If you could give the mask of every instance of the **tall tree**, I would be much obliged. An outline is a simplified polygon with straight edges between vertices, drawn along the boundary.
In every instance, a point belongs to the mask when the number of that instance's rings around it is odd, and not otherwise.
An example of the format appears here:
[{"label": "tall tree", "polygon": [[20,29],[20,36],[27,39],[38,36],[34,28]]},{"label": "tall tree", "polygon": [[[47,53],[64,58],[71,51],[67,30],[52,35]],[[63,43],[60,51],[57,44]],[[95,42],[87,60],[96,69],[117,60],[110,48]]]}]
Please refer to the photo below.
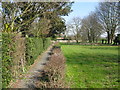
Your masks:
[{"label": "tall tree", "polygon": [[98,22],[98,18],[95,12],[91,12],[90,15],[82,19],[81,33],[83,41],[84,40],[88,40],[89,42],[93,42],[97,41],[102,33],[102,27],[100,23]]},{"label": "tall tree", "polygon": [[52,2],[50,3],[52,7],[51,6],[52,9],[50,11],[46,12],[44,16],[48,17],[46,18],[50,20],[50,22],[51,26],[50,31],[48,35],[49,36],[56,36],[54,35],[59,34],[65,31],[66,30],[65,21],[61,16],[66,16],[67,15],[72,11],[71,8],[72,3],[64,2],[58,2],[56,3]]},{"label": "tall tree", "polygon": [[80,34],[81,24],[81,18],[77,17],[74,17],[70,23],[68,24],[67,29],[69,29],[70,32],[71,30],[71,32],[74,36],[77,43],[78,43],[81,36]]},{"label": "tall tree", "polygon": [[[49,27],[48,25],[49,29],[50,29],[48,34],[47,35],[48,37],[52,36],[56,36],[54,35],[59,34],[65,31],[66,27],[65,24],[65,20],[60,16],[63,16],[68,15],[71,11],[71,7],[72,3],[64,2],[55,2],[57,3],[53,2],[48,2],[50,3],[46,2],[48,3],[43,3],[42,7],[46,10],[41,14],[39,15],[39,19],[43,19],[43,18],[50,21],[49,23]],[[38,20],[41,21],[43,20]]]},{"label": "tall tree", "polygon": [[119,26],[119,25],[118,21],[119,23],[118,17],[119,19],[118,13],[119,9],[118,11],[118,2],[102,2],[100,3],[99,4],[99,8],[98,6],[97,11],[99,18],[100,22],[103,26],[105,31],[107,32],[108,44],[111,43],[112,43],[113,38],[116,30]]},{"label": "tall tree", "polygon": [[12,32],[16,31],[20,32],[18,31],[25,33],[23,34],[29,33],[29,30],[31,26],[32,22],[33,22],[37,19],[39,19],[39,22],[36,23],[40,24],[38,23],[44,20],[42,19],[46,20],[45,19],[49,21],[50,21],[51,26],[50,31],[48,36],[49,36],[63,32],[65,29],[65,23],[63,19],[60,17],[63,16],[68,15],[71,11],[71,7],[72,3],[70,2],[28,2],[30,3],[26,2],[17,3],[15,2],[6,2],[2,3],[3,22],[4,30],[5,31],[9,32],[8,31]]},{"label": "tall tree", "polygon": [[37,19],[31,24],[31,28],[30,28],[28,33],[29,33],[30,36],[40,37],[44,38],[42,37],[47,37],[48,34],[50,30],[51,25],[50,24],[50,20],[46,19],[47,18],[43,18],[41,19]]},{"label": "tall tree", "polygon": [[[3,31],[10,32],[19,31],[23,26],[28,24],[28,22],[29,24],[32,19],[32,22],[35,18],[36,17],[32,18],[31,17],[33,17],[30,12],[32,11],[34,10],[32,10],[34,6],[33,7],[32,3],[22,3],[8,2],[2,2],[2,9],[3,21],[2,19],[3,23]],[[31,18],[27,18],[27,20],[24,19],[27,17],[29,17]],[[24,6],[24,10],[23,8]]]}]

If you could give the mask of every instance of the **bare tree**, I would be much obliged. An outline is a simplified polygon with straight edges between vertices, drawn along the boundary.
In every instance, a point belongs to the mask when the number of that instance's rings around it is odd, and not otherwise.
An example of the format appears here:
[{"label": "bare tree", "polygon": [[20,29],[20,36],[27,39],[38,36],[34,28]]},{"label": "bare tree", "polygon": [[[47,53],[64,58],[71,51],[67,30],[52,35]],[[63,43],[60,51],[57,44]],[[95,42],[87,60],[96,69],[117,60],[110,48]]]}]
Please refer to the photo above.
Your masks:
[{"label": "bare tree", "polygon": [[100,23],[102,24],[105,31],[106,33],[107,31],[108,45],[110,42],[111,44],[116,30],[119,26],[119,25],[118,21],[119,23],[118,17],[119,19],[118,13],[119,9],[118,11],[118,2],[101,2],[100,4],[99,2],[99,7],[97,9],[97,13],[99,17]]},{"label": "bare tree", "polygon": [[[2,16],[3,31],[8,32],[12,32],[17,31],[21,28],[26,27],[23,25],[28,25],[26,24],[31,23],[31,20],[33,23],[34,19],[39,15],[37,14],[35,14],[35,12],[32,12],[33,10],[35,8],[33,4],[35,3],[22,3],[24,2],[20,3],[5,2],[2,2],[2,8],[1,12],[3,17]],[[28,16],[30,17],[26,20],[22,19],[25,18],[27,16]],[[33,14],[34,13],[34,16],[33,17],[29,16],[31,13]]]},{"label": "bare tree", "polygon": [[80,38],[80,34],[81,22],[81,18],[77,17],[75,17],[75,19],[74,17],[70,23],[69,21],[69,24],[67,26],[69,32],[74,35],[76,42],[78,43]]},{"label": "bare tree", "polygon": [[51,25],[50,24],[50,20],[49,20],[45,18],[40,18],[42,19],[37,19],[32,23],[31,28],[29,31],[29,34],[32,34],[33,36],[42,37],[46,37],[50,30]]},{"label": "bare tree", "polygon": [[[0,32],[2,31],[2,14],[1,10],[2,6],[0,2]],[[0,34],[1,34],[2,33],[0,33]]]},{"label": "bare tree", "polygon": [[93,13],[90,13],[90,15],[82,19],[81,33],[82,39],[86,41],[88,40],[89,42],[93,42],[97,41],[100,36],[102,32],[102,27],[100,23],[98,21],[97,16],[95,12],[91,12]]}]

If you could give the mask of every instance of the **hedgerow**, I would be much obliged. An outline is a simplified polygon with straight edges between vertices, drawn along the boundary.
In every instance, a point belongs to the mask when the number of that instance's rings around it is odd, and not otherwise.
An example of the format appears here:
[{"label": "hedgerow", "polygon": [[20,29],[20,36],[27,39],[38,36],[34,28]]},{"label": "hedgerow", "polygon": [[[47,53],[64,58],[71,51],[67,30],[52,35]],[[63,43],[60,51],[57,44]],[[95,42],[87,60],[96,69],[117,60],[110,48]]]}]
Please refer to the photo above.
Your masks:
[{"label": "hedgerow", "polygon": [[41,38],[34,37],[36,38],[27,38],[26,41],[26,57],[27,65],[30,65],[34,63],[34,61],[37,57],[43,50],[43,42]]},{"label": "hedgerow", "polygon": [[2,36],[2,87],[4,88],[8,85],[12,78],[12,73],[11,72],[12,70],[11,69],[13,62],[12,54],[14,50],[15,45],[14,44],[12,40],[13,34],[11,34],[3,33]]},{"label": "hedgerow", "polygon": [[50,39],[51,38],[46,38],[44,39],[43,40],[43,48],[46,49],[47,49],[50,44],[51,44]]},{"label": "hedgerow", "polygon": [[[13,53],[18,52],[16,51],[17,46],[14,40],[15,40],[14,38],[15,34],[13,34],[3,33],[2,36],[2,88],[6,88],[9,84],[11,80],[13,80],[14,77],[13,72],[15,70],[13,70],[14,65],[16,65],[14,61],[15,61],[14,58],[15,60]],[[25,59],[25,68],[33,64],[35,59],[46,49],[47,49],[50,44],[50,39],[48,38],[44,39],[36,37],[29,37],[25,39],[25,48],[26,46],[25,54],[26,52]],[[17,64],[19,65],[18,67],[22,66],[20,64],[22,63]],[[18,62],[20,62],[19,59]],[[19,70],[18,73],[19,75]]]},{"label": "hedgerow", "polygon": [[0,33],[0,89],[2,89],[2,33]]},{"label": "hedgerow", "polygon": [[43,38],[33,37],[31,38],[27,38],[26,41],[26,57],[27,65],[31,65],[35,62],[34,61],[38,56],[39,55],[45,50],[47,49],[50,44],[50,38],[42,39]]}]

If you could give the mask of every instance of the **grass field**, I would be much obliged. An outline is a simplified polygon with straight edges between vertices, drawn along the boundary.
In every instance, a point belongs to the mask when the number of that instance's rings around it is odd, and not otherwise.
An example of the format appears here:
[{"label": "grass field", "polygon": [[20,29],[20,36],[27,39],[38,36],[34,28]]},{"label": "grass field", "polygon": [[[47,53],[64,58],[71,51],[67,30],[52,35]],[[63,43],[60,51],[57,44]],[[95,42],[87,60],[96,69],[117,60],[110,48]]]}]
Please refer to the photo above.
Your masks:
[{"label": "grass field", "polygon": [[63,53],[66,58],[66,81],[71,83],[71,88],[114,88],[118,87],[118,82],[119,84],[120,80],[118,80],[118,47],[116,46],[87,46],[81,45],[66,45],[62,44],[62,51]]}]

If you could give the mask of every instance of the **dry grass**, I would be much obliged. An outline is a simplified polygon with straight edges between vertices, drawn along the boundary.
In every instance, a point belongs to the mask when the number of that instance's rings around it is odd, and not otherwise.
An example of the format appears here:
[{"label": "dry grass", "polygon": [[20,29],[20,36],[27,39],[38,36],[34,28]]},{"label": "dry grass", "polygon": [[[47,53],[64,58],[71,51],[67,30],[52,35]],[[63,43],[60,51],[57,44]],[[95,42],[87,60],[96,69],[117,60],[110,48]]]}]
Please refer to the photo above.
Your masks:
[{"label": "dry grass", "polygon": [[44,69],[44,70],[41,75],[41,79],[37,82],[36,83],[37,86],[35,87],[40,88],[62,88],[66,87],[65,84],[64,80],[65,66],[65,59],[62,53],[60,48],[53,48],[51,58],[50,56],[49,61],[46,65]]}]

